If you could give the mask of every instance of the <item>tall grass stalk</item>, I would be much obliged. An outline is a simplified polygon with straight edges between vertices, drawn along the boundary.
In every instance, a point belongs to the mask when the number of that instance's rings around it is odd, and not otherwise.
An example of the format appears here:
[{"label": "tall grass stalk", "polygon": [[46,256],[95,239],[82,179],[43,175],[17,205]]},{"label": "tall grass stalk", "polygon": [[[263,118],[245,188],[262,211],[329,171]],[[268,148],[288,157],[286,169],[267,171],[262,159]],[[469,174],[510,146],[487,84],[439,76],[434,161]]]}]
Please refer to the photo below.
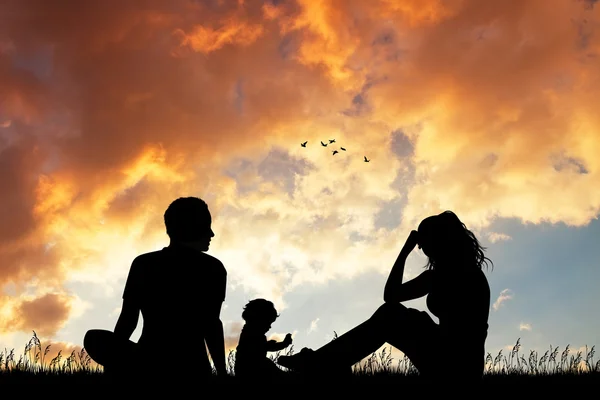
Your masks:
[{"label": "tall grass stalk", "polygon": [[[600,376],[600,360],[594,361],[595,346],[585,348],[585,352],[580,350],[574,352],[568,344],[560,353],[559,347],[551,347],[540,356],[536,351],[522,352],[520,337],[509,352],[501,350],[494,356],[488,352],[485,358],[484,377],[521,376],[550,376],[563,375],[576,376],[591,375]],[[84,348],[78,352],[74,351],[65,358],[60,350],[55,357],[48,360],[51,344],[44,347],[34,331],[33,336],[25,346],[23,353],[15,353],[15,349],[0,351],[0,376],[13,375],[45,375],[102,374],[104,368],[94,364]],[[392,357],[392,347],[388,346],[374,353],[352,367],[354,375],[361,376],[389,375],[406,376],[418,376],[418,371],[406,355],[396,358]],[[227,356],[227,368],[230,375],[234,376],[235,350],[231,350]],[[290,346],[287,350],[275,353],[269,357],[275,362],[282,354],[289,355],[294,354],[294,347]],[[444,362],[448,355],[440,354],[440,362]],[[334,340],[338,335],[334,332]]]}]

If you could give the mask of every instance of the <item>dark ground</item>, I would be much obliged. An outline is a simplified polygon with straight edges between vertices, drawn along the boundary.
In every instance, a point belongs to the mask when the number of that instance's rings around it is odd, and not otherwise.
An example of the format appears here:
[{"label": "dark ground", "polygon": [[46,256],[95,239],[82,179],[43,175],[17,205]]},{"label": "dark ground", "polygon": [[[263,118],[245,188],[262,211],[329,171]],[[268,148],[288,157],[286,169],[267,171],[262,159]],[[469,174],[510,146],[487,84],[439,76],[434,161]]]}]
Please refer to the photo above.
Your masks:
[{"label": "dark ground", "polygon": [[[423,379],[417,375],[387,374],[382,373],[368,376],[354,375],[350,377],[338,378],[329,377],[318,379],[312,378],[308,379],[301,376],[290,374],[287,378],[261,383],[267,386],[280,385],[291,386],[333,383],[337,386],[360,384],[386,385],[391,384],[400,387],[406,385],[434,385],[438,384]],[[79,372],[71,374],[36,374],[21,372],[0,372],[0,385],[30,385],[45,384],[60,385],[67,388],[71,385],[84,385],[90,387],[102,387],[116,382],[101,373],[91,373]],[[600,372],[595,373],[573,374],[527,375],[485,375],[480,383],[485,386],[524,386],[546,387],[554,385],[591,385],[600,387]],[[194,377],[186,377],[179,381],[172,381],[159,377],[142,377],[139,382],[132,381],[128,383],[137,386],[156,385],[162,382],[170,384],[180,385],[184,382],[194,385]],[[258,384],[262,384],[256,381],[246,382],[234,377],[219,380],[215,378],[210,382],[222,386],[236,386]],[[449,382],[441,382],[442,385]]]}]

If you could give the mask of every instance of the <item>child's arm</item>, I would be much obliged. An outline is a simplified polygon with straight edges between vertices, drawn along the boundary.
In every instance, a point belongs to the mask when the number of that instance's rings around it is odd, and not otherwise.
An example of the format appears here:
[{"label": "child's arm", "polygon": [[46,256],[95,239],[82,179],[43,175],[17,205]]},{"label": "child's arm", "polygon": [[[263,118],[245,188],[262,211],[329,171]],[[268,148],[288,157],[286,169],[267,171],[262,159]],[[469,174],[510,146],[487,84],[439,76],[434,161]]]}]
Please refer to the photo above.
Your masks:
[{"label": "child's arm", "polygon": [[269,340],[267,343],[267,351],[272,352],[280,351],[284,349],[289,346],[292,342],[292,339],[291,334],[288,333],[285,338],[282,342],[278,342],[275,340]]}]

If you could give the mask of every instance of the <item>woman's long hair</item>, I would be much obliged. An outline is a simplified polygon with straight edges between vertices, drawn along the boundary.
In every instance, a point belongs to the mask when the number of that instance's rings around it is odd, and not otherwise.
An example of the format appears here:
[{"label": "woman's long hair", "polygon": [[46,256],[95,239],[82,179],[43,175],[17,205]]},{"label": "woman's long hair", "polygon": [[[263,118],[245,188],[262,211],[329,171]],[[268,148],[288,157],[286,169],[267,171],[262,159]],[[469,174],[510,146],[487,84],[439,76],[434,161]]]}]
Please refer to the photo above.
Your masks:
[{"label": "woman's long hair", "polygon": [[423,232],[428,238],[434,254],[428,257],[428,262],[425,267],[427,269],[435,269],[437,263],[442,262],[441,258],[452,257],[453,261],[475,265],[481,269],[485,265],[487,269],[491,265],[493,270],[493,261],[484,255],[486,248],[482,246],[476,237],[456,215],[451,211],[445,211],[439,214],[429,217],[422,221],[419,227],[419,233]]}]

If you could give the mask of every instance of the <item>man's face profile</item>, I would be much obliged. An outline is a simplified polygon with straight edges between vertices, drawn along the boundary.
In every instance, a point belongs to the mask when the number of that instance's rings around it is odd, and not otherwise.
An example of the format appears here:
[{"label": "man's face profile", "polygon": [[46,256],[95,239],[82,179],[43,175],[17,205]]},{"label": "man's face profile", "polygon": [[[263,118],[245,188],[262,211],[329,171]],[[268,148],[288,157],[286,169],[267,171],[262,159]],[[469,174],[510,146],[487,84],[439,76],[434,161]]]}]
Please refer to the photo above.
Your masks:
[{"label": "man's face profile", "polygon": [[208,216],[204,215],[199,220],[196,226],[197,226],[199,234],[199,240],[201,243],[203,249],[208,250],[210,245],[211,240],[215,235],[212,229],[212,219],[209,212]]}]

